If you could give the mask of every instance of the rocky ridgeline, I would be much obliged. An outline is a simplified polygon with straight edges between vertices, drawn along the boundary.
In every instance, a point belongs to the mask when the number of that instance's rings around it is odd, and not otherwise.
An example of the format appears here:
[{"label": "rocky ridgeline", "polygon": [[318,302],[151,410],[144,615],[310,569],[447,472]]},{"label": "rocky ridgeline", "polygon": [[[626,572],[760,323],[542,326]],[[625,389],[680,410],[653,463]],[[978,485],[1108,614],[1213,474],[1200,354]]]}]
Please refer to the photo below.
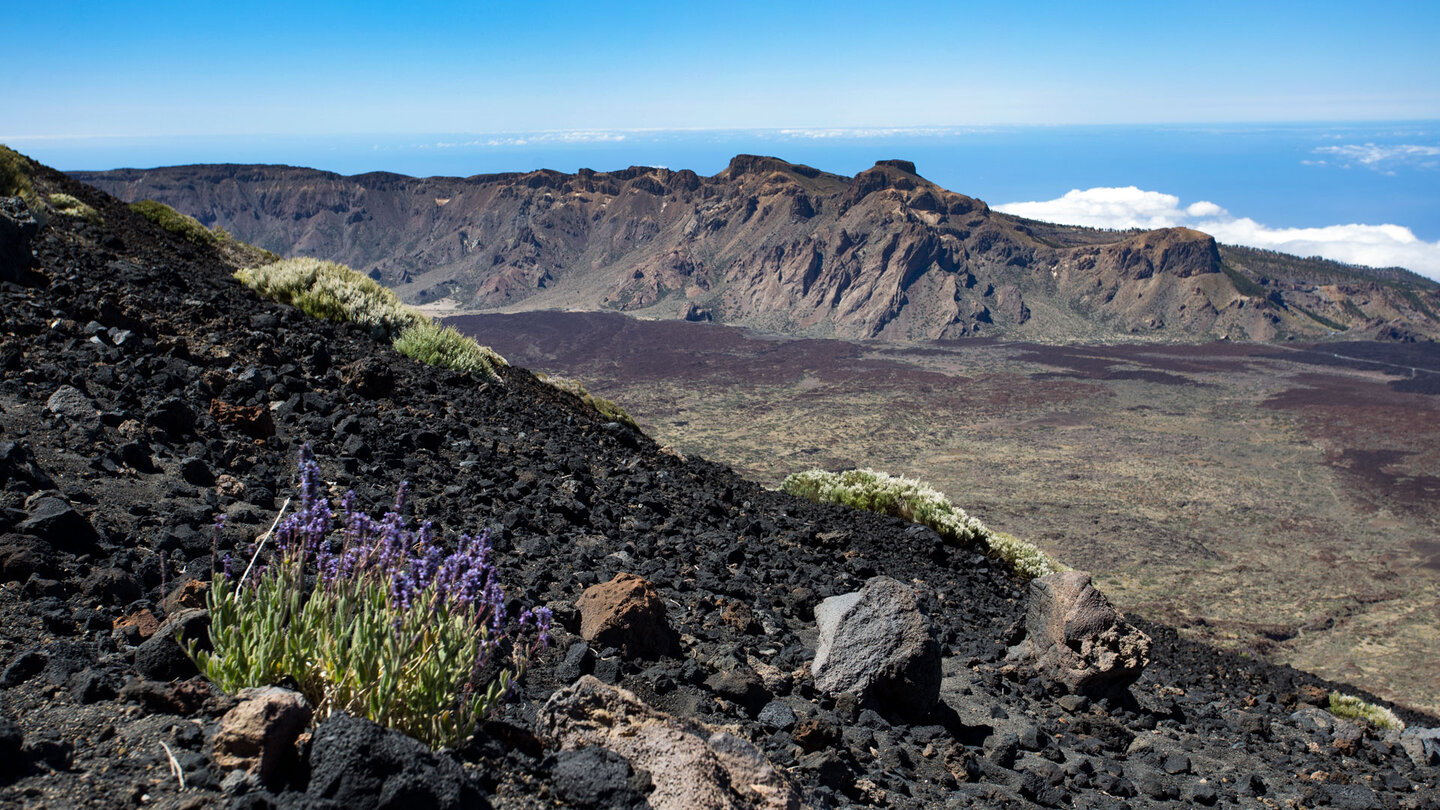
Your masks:
[{"label": "rocky ridgeline", "polygon": [[1183,228],[1121,233],[1044,224],[997,213],[979,200],[944,189],[920,176],[909,160],[885,160],[849,178],[771,157],[740,155],[713,177],[661,168],[418,178],[376,172],[352,177],[294,167],[218,165],[76,173],[76,177],[127,200],[155,199],[270,250],[343,262],[389,285],[413,304],[447,299],[466,308],[622,310],[654,317],[711,320],[806,336],[901,340],[993,336],[1043,340],[1126,339],[1176,340],[1321,338],[1344,329],[1352,339],[1440,337],[1440,287],[1411,273],[1340,267],[1291,257],[1283,270],[1259,252],[1222,251],[1209,235]]},{"label": "rocky ridgeline", "polygon": [[[1431,719],[1404,712],[1406,736],[1338,718],[1319,708],[1333,687],[1309,675],[1189,644],[1167,628],[1119,616],[1081,574],[1058,574],[1027,584],[976,550],[948,546],[930,529],[767,491],[714,464],[680,458],[516,368],[491,381],[413,363],[362,332],[255,298],[211,249],[174,238],[104,195],[37,167],[40,191],[66,191],[95,208],[100,224],[56,215],[33,235],[36,268],[4,267],[0,413],[0,805],[34,807],[339,808],[452,806],[626,808],[1247,805],[1436,808],[1440,758]],[[408,479],[415,515],[435,520],[442,536],[489,526],[510,599],[553,608],[556,639],[502,710],[459,749],[433,751],[411,738],[344,714],[320,717],[285,685],[225,695],[198,676],[176,639],[205,639],[204,596],[216,553],[245,554],[291,491],[298,446],[310,443],[332,488],[378,508]],[[228,521],[218,538],[209,529],[217,513]]]}]

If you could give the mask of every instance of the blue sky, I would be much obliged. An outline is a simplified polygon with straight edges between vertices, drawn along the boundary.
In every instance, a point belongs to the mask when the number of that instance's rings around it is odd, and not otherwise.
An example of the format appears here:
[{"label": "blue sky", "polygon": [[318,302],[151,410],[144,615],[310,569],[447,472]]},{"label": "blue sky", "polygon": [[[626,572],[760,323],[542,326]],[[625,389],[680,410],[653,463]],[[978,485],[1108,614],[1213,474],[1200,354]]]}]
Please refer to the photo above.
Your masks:
[{"label": "blue sky", "polygon": [[663,165],[713,174],[738,152],[773,154],[849,175],[882,158],[911,158],[937,183],[1035,217],[1090,225],[1183,224],[1210,230],[1225,240],[1376,265],[1401,264],[1440,280],[1440,1],[1124,2],[699,3],[441,2],[79,2],[14,4],[4,12],[7,50],[0,69],[0,141],[61,169],[139,167],[196,162],[286,162],[349,173],[377,170],[437,174]]},{"label": "blue sky", "polygon": [[907,126],[983,124],[1068,124],[1417,119],[1440,119],[1440,2],[1110,2],[716,3],[418,2],[190,3],[15,3],[6,9],[7,54],[0,72],[0,137],[491,132],[580,129]]}]

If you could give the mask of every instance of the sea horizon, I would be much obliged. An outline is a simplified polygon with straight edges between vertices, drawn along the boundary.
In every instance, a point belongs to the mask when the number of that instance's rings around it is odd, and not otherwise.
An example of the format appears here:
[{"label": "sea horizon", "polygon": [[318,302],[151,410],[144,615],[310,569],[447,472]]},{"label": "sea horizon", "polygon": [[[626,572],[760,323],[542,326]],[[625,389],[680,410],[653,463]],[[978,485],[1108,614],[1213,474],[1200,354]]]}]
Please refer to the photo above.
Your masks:
[{"label": "sea horizon", "polygon": [[1114,228],[1186,225],[1215,233],[1219,240],[1378,266],[1397,265],[1440,279],[1440,120],[1358,122],[1030,125],[739,129],[604,129],[477,133],[302,135],[209,135],[130,137],[0,136],[0,142],[64,171],[84,171],[207,163],[284,164],[352,175],[380,171],[416,176],[468,176],[542,169],[611,171],[639,165],[689,170],[708,176],[720,172],[736,154],[765,154],[842,175],[853,175],[886,158],[914,161],[918,174],[947,189],[982,199],[996,208],[1039,219]]}]

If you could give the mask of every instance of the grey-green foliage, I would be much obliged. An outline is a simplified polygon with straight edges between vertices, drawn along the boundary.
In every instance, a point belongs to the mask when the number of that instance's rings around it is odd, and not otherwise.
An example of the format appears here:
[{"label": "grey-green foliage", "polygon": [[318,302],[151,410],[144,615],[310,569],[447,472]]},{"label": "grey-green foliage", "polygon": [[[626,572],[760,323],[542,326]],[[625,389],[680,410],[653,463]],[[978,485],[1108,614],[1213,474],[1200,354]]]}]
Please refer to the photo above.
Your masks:
[{"label": "grey-green foliage", "polygon": [[868,469],[854,469],[836,473],[814,470],[789,475],[781,485],[785,492],[815,501],[836,503],[896,517],[931,527],[947,542],[958,545],[982,545],[993,555],[1009,563],[1017,574],[1031,579],[1065,569],[1032,544],[1003,533],[994,532],[950,502],[944,495],[923,482]]},{"label": "grey-green foliage", "polygon": [[99,214],[94,208],[75,197],[64,193],[55,193],[48,196],[48,200],[51,207],[57,214],[78,218],[96,224],[102,222]]},{"label": "grey-green foliage", "polygon": [[379,338],[391,340],[396,350],[422,362],[495,377],[496,368],[506,364],[500,355],[402,303],[394,293],[371,279],[341,264],[301,257],[243,269],[236,273],[237,279],[266,297],[294,306],[315,317],[368,327]]},{"label": "grey-green foliage", "polygon": [[1403,730],[1406,725],[1391,710],[1363,700],[1357,697],[1333,691],[1329,696],[1329,711],[1336,716],[1348,719],[1359,719],[1379,728]]}]

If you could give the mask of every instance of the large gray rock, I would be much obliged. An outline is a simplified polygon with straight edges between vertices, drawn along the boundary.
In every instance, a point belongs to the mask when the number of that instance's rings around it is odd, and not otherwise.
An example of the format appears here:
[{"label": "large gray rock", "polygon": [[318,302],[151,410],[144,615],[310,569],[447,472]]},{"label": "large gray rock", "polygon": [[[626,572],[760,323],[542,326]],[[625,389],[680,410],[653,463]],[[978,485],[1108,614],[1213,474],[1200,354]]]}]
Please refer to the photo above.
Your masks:
[{"label": "large gray rock", "polygon": [[1440,765],[1440,728],[1411,727],[1402,731],[1400,735],[1401,744],[1406,753],[1417,766],[1422,767]]},{"label": "large gray rock", "polygon": [[32,238],[38,233],[39,225],[22,199],[18,197],[0,197],[0,280],[18,280],[33,262],[30,243]]},{"label": "large gray rock", "polygon": [[870,579],[858,592],[827,598],[814,610],[820,633],[812,671],[817,689],[832,694],[849,693],[874,700],[880,707],[914,718],[926,714],[937,702],[942,678],[939,648],[913,590],[894,579],[882,576]]},{"label": "large gray rock", "polygon": [[1122,690],[1137,680],[1149,662],[1151,638],[1124,620],[1124,616],[1093,586],[1089,572],[1067,571],[1041,577],[1031,581],[1026,621],[1027,638],[1011,650],[1008,657],[1011,662],[1030,665],[1043,677],[1076,694],[1103,695]]},{"label": "large gray rock", "polygon": [[574,684],[553,694],[536,716],[536,729],[547,745],[567,752],[599,747],[621,755],[635,770],[648,772],[654,786],[647,799],[654,810],[740,810],[745,807],[790,810],[801,807],[800,794],[754,745],[729,733],[655,710],[628,691],[604,684],[592,676],[583,676]]}]

